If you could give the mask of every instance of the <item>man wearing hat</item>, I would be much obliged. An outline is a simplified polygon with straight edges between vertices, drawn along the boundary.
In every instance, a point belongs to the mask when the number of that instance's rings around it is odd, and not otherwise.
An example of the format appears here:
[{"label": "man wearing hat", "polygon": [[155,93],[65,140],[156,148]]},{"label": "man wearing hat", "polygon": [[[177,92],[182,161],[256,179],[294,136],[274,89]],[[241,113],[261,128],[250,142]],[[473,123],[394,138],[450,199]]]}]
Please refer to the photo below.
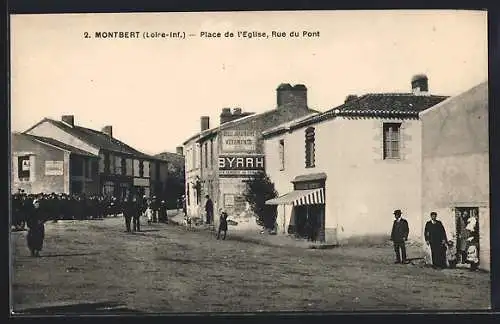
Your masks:
[{"label": "man wearing hat", "polygon": [[393,212],[395,219],[392,228],[391,234],[391,238],[390,238],[394,245],[394,249],[396,254],[396,259],[395,264],[404,263],[408,263],[407,261],[405,241],[407,241],[409,233],[409,227],[407,221],[401,217],[402,213],[401,210],[398,209]]}]

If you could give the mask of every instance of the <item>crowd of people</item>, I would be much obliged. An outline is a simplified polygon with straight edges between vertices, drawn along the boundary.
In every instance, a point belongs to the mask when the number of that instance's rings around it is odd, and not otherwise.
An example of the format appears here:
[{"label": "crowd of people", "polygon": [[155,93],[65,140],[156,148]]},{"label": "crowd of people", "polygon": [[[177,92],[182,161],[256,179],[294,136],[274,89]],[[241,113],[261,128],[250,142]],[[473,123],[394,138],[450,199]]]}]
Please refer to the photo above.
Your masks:
[{"label": "crowd of people", "polygon": [[56,222],[62,219],[84,220],[89,219],[100,219],[112,216],[116,217],[120,214],[124,215],[126,228],[128,232],[132,231],[131,222],[133,218],[133,231],[140,231],[140,216],[146,215],[149,223],[168,222],[166,201],[151,197],[132,195],[123,199],[112,196],[92,195],[74,195],[50,193],[28,194],[19,189],[12,197],[12,225],[15,230],[28,230],[27,239],[28,247],[32,256],[38,256],[42,249],[45,232],[45,223],[49,221]]}]

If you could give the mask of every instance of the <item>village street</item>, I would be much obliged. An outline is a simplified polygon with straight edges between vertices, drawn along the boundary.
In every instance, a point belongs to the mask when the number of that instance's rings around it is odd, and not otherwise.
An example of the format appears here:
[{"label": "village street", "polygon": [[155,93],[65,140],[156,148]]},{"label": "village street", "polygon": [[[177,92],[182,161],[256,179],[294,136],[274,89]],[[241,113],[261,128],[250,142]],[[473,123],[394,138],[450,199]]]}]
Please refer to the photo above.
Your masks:
[{"label": "village street", "polygon": [[[25,242],[26,232],[12,232],[12,293],[15,310],[53,305],[95,302],[107,302],[125,305],[129,309],[148,312],[196,312],[316,311],[487,309],[490,304],[490,274],[482,272],[472,272],[462,269],[436,271],[416,261],[407,265],[394,265],[392,246],[321,249],[307,249],[296,247],[276,247],[246,241],[229,233],[227,241],[218,241],[208,231],[188,231],[180,226],[161,224],[143,225],[143,232],[132,234],[124,232],[123,217],[100,220],[78,221],[62,221],[46,224],[46,242],[40,258],[30,257]],[[408,257],[415,258],[421,256],[417,247],[411,245]]]}]

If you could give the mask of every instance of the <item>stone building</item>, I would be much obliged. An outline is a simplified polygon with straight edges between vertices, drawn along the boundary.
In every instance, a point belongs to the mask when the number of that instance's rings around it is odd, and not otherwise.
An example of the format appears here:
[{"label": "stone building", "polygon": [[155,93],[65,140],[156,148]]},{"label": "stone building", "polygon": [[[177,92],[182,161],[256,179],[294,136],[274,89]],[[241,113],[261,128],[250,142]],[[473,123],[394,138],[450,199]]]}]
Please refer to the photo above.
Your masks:
[{"label": "stone building", "polygon": [[461,242],[466,240],[462,218],[470,216],[474,217],[478,220],[479,240],[479,267],[486,270],[490,270],[490,223],[489,148],[488,123],[488,84],[485,82],[457,96],[448,99],[430,109],[420,113],[422,124],[422,207],[423,211],[421,221],[422,225],[430,219],[430,212],[435,211],[445,227],[449,239],[454,241],[456,247],[460,248]]},{"label": "stone building", "polygon": [[[81,162],[85,170],[97,170],[98,179],[96,183],[97,189],[91,190],[104,195],[112,195],[123,198],[131,193],[148,196],[152,195],[163,196],[165,189],[165,183],[167,179],[167,162],[141,152],[113,137],[112,126],[106,126],[100,131],[95,130],[76,125],[73,115],[65,115],[58,121],[49,118],[45,118],[24,132],[24,134],[52,139],[56,141],[78,149],[98,158],[97,166],[93,160],[85,160]],[[69,189],[72,193],[87,192],[87,186],[77,186]],[[13,151],[17,150],[16,146],[12,146]]]},{"label": "stone building", "polygon": [[92,154],[50,138],[42,137],[19,133],[13,133],[11,139],[12,152],[11,171],[11,190],[14,194],[19,188],[28,193],[52,192],[69,194],[83,192],[94,194],[98,192],[98,175],[97,171],[98,157]]},{"label": "stone building", "polygon": [[196,134],[183,143],[186,163],[186,197],[188,213],[204,217],[205,195],[209,195],[214,203],[215,219],[217,223],[219,209],[224,209],[235,219],[239,222],[238,228],[255,225],[255,221],[248,211],[248,207],[243,195],[245,188],[245,181],[256,172],[263,172],[265,167],[263,146],[261,134],[263,130],[281,123],[289,121],[316,111],[309,108],[307,104],[307,88],[303,85],[281,84],[277,89],[277,103],[274,109],[261,113],[254,113],[244,112],[239,108],[232,109],[224,108],[221,113],[219,126],[211,128],[209,118],[205,116],[201,117],[201,132]]},{"label": "stone building", "polygon": [[447,97],[431,95],[428,91],[428,81],[426,76],[418,76],[411,81],[412,93],[372,93],[359,96],[353,95],[347,96],[345,103],[328,111],[272,128],[263,132],[267,172],[280,196],[265,203],[278,205],[278,234],[311,235],[317,240],[332,244],[346,244],[353,241],[368,240],[375,242],[387,240],[392,225],[394,209],[401,209],[405,218],[409,221],[411,238],[420,237],[421,229],[421,129],[418,113],[443,101]]}]

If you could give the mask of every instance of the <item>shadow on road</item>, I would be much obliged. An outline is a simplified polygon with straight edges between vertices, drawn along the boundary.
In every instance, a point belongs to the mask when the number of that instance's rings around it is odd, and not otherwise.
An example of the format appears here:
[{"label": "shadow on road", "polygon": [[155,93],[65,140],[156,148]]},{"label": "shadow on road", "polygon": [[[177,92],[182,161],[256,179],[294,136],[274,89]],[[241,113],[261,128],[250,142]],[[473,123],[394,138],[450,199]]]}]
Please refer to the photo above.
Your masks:
[{"label": "shadow on road", "polygon": [[157,232],[160,230],[156,229],[149,229],[145,230],[141,230],[141,232],[145,233],[150,232]]},{"label": "shadow on road", "polygon": [[98,303],[82,303],[66,305],[53,306],[33,308],[30,308],[12,311],[12,315],[40,315],[44,314],[46,315],[69,314],[98,314],[121,313],[142,313],[137,310],[130,309],[119,303],[113,302],[100,302]]},{"label": "shadow on road", "polygon": [[41,254],[40,256],[41,258],[52,257],[63,257],[78,256],[95,255],[101,254],[98,252],[90,252],[88,253],[77,253],[59,254],[45,254],[47,255]]}]

